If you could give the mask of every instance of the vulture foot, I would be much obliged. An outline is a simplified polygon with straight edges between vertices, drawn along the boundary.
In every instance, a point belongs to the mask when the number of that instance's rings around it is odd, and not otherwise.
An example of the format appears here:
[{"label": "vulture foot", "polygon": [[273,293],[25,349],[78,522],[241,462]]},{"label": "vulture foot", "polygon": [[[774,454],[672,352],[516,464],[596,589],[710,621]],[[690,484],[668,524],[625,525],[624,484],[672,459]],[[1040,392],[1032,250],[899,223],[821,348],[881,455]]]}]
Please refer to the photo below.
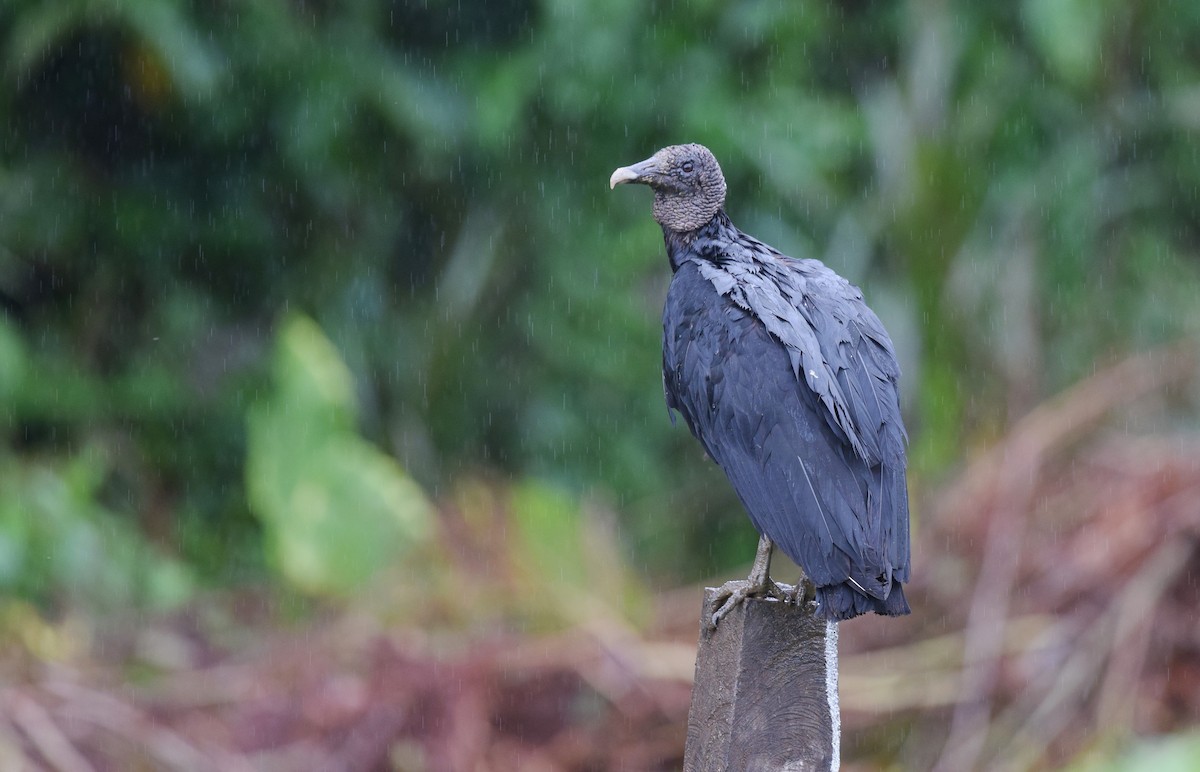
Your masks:
[{"label": "vulture foot", "polygon": [[773,545],[769,538],[761,534],[756,555],[750,574],[746,580],[727,582],[717,590],[715,602],[721,604],[712,616],[710,629],[714,629],[723,617],[750,597],[765,597],[785,600],[785,594],[768,576]]},{"label": "vulture foot", "polygon": [[721,619],[749,598],[772,598],[778,600],[786,600],[787,594],[769,577],[763,576],[761,581],[755,581],[753,576],[746,580],[733,580],[725,583],[717,589],[715,602],[720,604],[716,612],[712,615],[710,629],[715,629]]}]

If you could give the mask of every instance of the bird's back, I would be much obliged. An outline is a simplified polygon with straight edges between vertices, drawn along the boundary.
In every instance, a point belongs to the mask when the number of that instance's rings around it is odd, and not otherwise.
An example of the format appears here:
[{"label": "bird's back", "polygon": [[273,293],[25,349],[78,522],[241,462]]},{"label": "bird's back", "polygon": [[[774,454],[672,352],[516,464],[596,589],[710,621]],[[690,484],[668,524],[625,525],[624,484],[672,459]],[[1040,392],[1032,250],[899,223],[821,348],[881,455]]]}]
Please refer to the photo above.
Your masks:
[{"label": "bird's back", "polygon": [[713,229],[686,243],[667,239],[674,274],[664,311],[664,383],[669,406],[678,411],[714,460],[725,471],[755,526],[802,567],[817,587],[820,615],[843,620],[870,610],[892,615],[909,612],[901,586],[909,572],[908,518],[903,429],[900,419],[896,381],[899,374],[889,338],[856,289],[818,262],[791,260],[739,232],[722,216]]}]

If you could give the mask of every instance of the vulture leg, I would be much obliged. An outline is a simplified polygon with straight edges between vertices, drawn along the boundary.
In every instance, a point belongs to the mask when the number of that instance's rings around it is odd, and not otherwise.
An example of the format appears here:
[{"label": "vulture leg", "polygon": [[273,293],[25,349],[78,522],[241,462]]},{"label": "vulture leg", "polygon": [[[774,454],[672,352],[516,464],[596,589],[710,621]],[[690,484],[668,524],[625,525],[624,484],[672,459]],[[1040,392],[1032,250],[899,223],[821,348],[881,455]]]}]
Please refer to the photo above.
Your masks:
[{"label": "vulture leg", "polygon": [[717,589],[716,602],[722,602],[718,609],[713,615],[711,624],[714,629],[721,619],[749,597],[765,596],[780,599],[783,595],[779,588],[769,577],[769,569],[773,546],[771,539],[761,534],[756,555],[750,574],[747,579],[727,582]]},{"label": "vulture leg", "polygon": [[802,570],[794,587],[788,588],[785,601],[798,605],[811,601],[815,601],[815,586],[812,582]]}]

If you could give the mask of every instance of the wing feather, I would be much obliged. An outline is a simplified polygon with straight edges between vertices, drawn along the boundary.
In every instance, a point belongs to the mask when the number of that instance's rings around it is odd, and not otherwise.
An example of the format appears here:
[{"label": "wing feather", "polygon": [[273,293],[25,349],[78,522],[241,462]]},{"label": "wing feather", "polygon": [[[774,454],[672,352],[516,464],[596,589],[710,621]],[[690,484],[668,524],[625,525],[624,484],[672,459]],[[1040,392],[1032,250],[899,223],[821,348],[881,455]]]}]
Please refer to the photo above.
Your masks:
[{"label": "wing feather", "polygon": [[[669,405],[678,410],[713,459],[723,468],[756,527],[808,572],[818,587],[851,581],[873,598],[887,599],[893,579],[908,578],[907,497],[904,487],[903,442],[893,373],[878,363],[876,320],[859,325],[853,315],[843,318],[818,300],[802,313],[793,305],[793,314],[761,315],[744,283],[741,299],[719,292],[704,266],[684,262],[674,276],[664,314],[664,381]],[[785,319],[793,342],[802,342],[808,350],[789,345],[775,334],[773,320]],[[799,378],[792,365],[796,356],[816,374]],[[899,439],[899,465],[886,448]],[[834,340],[828,349],[816,341]]]}]

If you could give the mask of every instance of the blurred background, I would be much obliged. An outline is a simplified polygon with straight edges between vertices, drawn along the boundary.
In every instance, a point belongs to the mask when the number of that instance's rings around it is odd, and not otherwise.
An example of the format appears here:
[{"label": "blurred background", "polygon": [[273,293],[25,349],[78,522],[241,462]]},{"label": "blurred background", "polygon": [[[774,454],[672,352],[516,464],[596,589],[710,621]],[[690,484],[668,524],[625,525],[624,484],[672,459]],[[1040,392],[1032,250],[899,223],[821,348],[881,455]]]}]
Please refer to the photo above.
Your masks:
[{"label": "blurred background", "polygon": [[860,286],[893,335],[904,371],[914,538],[913,617],[860,619],[841,626],[844,769],[1189,770],[1200,768],[1200,617],[1200,369],[1200,4],[1179,1],[1069,0],[883,2],[472,0],[10,0],[0,5],[0,761],[3,769],[666,770],[681,765],[702,585],[744,575],[757,539],[723,476],[663,405],[659,316],[670,272],[644,190],[607,191],[609,172],[674,142],[699,141],[714,149],[729,180],[728,210],[737,225],[792,255],[819,258]]}]

